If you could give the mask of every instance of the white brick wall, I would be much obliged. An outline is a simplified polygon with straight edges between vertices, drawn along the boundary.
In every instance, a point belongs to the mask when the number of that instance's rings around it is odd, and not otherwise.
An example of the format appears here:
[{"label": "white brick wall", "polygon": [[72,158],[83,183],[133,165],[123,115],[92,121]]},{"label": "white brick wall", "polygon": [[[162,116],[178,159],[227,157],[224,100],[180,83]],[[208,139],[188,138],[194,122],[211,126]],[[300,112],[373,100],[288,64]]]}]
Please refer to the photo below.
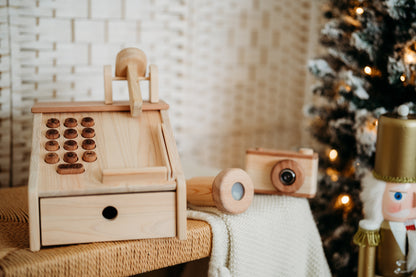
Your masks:
[{"label": "white brick wall", "polygon": [[71,41],[72,37],[72,28],[70,19],[51,18],[43,17],[39,17],[38,23],[35,32],[39,36],[38,40],[46,42],[65,42],[67,43]]},{"label": "white brick wall", "polygon": [[76,43],[104,43],[106,36],[105,32],[107,21],[101,20],[92,20],[82,18],[84,19],[78,19],[74,20],[74,34],[75,32],[74,38]]},{"label": "white brick wall", "polygon": [[91,10],[90,9],[91,18],[94,19],[120,19],[122,16],[122,3],[124,3],[124,1],[120,0],[90,0]]},{"label": "white brick wall", "polygon": [[89,5],[89,1],[81,0],[70,0],[72,1],[64,0],[56,0],[55,2],[56,12],[56,17],[61,18],[86,18],[88,17]]}]

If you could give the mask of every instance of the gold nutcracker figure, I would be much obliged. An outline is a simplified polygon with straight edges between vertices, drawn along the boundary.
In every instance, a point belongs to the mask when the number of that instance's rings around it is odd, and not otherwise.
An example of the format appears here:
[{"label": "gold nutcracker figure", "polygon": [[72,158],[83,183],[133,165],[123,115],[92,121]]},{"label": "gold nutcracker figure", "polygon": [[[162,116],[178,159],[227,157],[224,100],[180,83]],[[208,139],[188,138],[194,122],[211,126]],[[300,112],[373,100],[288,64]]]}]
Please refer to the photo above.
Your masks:
[{"label": "gold nutcracker figure", "polygon": [[415,229],[416,209],[416,115],[410,114],[407,106],[400,106],[397,113],[391,113],[382,115],[379,120],[377,138],[375,164],[373,174],[367,174],[362,182],[363,190],[361,196],[364,206],[365,219],[360,221],[358,231],[354,237],[354,243],[360,246],[358,276],[375,276],[375,274],[385,276],[415,276],[416,262],[416,233]]}]

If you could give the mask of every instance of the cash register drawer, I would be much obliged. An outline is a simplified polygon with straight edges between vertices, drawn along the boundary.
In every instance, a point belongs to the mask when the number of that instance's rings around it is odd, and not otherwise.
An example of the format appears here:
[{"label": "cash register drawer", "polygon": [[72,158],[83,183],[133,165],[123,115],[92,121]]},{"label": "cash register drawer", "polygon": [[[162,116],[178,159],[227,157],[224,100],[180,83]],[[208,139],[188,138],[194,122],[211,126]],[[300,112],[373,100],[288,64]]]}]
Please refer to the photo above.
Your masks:
[{"label": "cash register drawer", "polygon": [[175,192],[146,192],[142,193],[135,193],[66,197],[40,198],[41,244],[44,246],[64,244],[119,240],[166,237],[176,237],[176,205]]}]

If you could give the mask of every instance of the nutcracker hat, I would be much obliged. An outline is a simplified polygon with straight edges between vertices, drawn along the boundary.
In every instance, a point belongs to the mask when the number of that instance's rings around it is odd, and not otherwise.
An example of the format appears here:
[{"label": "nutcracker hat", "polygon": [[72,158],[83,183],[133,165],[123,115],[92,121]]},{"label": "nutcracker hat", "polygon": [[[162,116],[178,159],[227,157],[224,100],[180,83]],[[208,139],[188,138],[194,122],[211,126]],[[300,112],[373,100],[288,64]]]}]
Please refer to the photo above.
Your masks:
[{"label": "nutcracker hat", "polygon": [[401,105],[396,113],[389,113],[381,115],[378,122],[375,162],[374,172],[374,177],[387,182],[402,183],[416,183],[416,114],[409,114],[409,110],[407,106]]}]

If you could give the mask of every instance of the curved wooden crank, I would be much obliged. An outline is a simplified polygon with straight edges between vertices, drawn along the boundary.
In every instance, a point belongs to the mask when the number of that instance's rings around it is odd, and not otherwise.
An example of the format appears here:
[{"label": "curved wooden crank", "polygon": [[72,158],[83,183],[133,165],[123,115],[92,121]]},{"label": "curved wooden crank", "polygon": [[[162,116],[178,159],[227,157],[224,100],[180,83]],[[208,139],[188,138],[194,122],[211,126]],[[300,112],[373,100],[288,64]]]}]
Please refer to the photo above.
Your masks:
[{"label": "curved wooden crank", "polygon": [[149,97],[151,103],[158,103],[158,70],[156,65],[149,65],[149,77],[145,76],[146,72],[147,60],[143,51],[136,48],[127,48],[120,51],[117,55],[116,60],[115,77],[111,77],[111,66],[109,65],[104,66],[104,77],[105,99],[105,104],[113,104],[112,93],[112,80],[127,80],[128,84],[130,108],[131,116],[135,117],[139,116],[142,110],[142,105],[143,101],[139,83],[140,80],[149,80]]},{"label": "curved wooden crank", "polygon": [[147,61],[145,54],[141,50],[134,48],[126,48],[118,53],[116,60],[115,77],[126,77],[128,84],[130,107],[130,112],[133,117],[137,117],[141,113],[142,107],[142,101],[143,103],[138,77],[140,76],[144,76],[146,71]]}]

